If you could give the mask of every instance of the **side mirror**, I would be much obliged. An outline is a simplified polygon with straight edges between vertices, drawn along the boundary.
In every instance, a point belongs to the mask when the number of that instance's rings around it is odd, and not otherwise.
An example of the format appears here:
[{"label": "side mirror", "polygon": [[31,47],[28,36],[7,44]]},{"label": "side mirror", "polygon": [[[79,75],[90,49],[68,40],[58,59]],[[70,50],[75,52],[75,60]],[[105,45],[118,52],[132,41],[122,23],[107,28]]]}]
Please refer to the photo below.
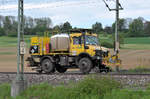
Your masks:
[{"label": "side mirror", "polygon": [[89,49],[89,46],[85,46],[85,49]]}]

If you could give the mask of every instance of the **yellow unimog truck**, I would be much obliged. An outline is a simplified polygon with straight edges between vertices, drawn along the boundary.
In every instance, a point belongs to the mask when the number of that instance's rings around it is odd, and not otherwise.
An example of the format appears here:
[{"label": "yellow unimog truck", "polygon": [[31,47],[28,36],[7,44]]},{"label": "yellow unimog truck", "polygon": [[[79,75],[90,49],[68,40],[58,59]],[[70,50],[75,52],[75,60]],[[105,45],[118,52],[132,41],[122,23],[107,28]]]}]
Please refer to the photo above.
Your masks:
[{"label": "yellow unimog truck", "polygon": [[111,63],[116,64],[114,65],[120,64],[120,59],[119,61],[118,56],[111,56],[109,52],[106,48],[100,46],[97,34],[93,33],[92,32],[90,29],[75,29],[77,30],[72,30],[67,34],[63,33],[61,34],[57,34],[50,37],[47,34],[42,37],[32,37],[31,39],[31,43],[30,47],[29,52],[31,56],[27,58],[28,64],[28,66],[33,68],[33,70],[35,70],[40,73],[44,72],[45,73],[54,73],[57,69],[57,72],[62,73],[66,72],[68,70],[66,69],[75,68],[79,68],[82,73],[86,74],[90,72],[93,68],[97,67],[99,68],[99,72],[104,72],[102,71],[109,72],[110,70],[111,69],[105,65],[107,65]]}]

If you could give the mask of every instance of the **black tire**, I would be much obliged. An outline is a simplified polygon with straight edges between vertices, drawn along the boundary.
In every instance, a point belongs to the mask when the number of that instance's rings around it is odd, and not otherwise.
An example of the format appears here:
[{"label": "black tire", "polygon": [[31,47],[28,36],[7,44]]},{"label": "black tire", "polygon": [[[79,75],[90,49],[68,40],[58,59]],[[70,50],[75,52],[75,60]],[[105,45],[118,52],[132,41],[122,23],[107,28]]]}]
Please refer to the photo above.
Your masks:
[{"label": "black tire", "polygon": [[79,66],[80,70],[83,74],[88,74],[91,70],[93,66],[92,61],[88,58],[84,57],[86,58],[81,58],[79,62]]},{"label": "black tire", "polygon": [[59,65],[58,66],[57,64],[56,69],[59,73],[65,73],[67,70],[67,68],[65,68]]},{"label": "black tire", "polygon": [[45,58],[42,62],[42,70],[46,73],[53,73],[55,68],[54,69],[54,64],[50,61],[52,60],[46,59]]}]

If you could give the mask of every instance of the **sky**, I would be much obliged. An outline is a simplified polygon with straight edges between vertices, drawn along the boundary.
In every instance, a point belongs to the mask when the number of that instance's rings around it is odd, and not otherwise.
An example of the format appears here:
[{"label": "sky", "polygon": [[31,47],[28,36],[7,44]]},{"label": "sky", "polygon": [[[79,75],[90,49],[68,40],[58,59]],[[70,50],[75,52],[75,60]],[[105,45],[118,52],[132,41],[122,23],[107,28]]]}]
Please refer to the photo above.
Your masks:
[{"label": "sky", "polygon": [[[115,11],[111,11],[111,12],[107,9],[103,1],[104,0],[24,0],[24,14],[27,16],[35,17],[36,18],[45,17],[49,17],[52,19],[53,25],[53,26],[61,24],[67,21],[71,23],[73,27],[84,28],[91,28],[92,24],[93,24],[96,22],[101,22],[103,25],[103,27],[107,26],[111,26],[111,25],[115,20]],[[139,16],[144,18],[145,20],[150,21],[150,0],[120,0],[121,5],[123,6],[124,10],[120,11],[120,18],[138,18]],[[17,9],[18,3],[17,5],[17,0],[0,0],[0,15],[10,15],[17,16]],[[107,0],[107,2],[110,7],[111,8],[115,8],[115,0]]]}]

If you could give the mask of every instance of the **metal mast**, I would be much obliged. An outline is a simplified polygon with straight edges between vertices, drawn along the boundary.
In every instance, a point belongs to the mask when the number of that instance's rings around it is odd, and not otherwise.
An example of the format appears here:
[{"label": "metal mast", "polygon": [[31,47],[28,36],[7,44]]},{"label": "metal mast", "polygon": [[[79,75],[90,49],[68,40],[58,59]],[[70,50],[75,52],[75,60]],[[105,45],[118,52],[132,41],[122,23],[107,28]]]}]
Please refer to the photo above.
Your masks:
[{"label": "metal mast", "polygon": [[17,74],[16,78],[13,82],[11,88],[11,95],[12,97],[16,97],[21,92],[25,89],[26,89],[27,85],[27,83],[25,79],[24,78],[24,58],[25,50],[24,35],[24,5],[23,7],[24,3],[23,1],[25,0],[18,0],[18,45],[17,60]]},{"label": "metal mast", "polygon": [[119,0],[116,0],[116,20],[115,33],[115,53],[116,55],[119,51],[119,36],[118,32],[119,24]]},{"label": "metal mast", "polygon": [[24,12],[23,7],[24,9],[23,4],[23,0],[18,0],[18,47],[17,62],[17,79],[20,80],[24,80],[23,76],[24,68],[24,54],[21,54],[21,49],[22,51],[21,46],[21,42],[24,42]]},{"label": "metal mast", "polygon": [[103,1],[108,9],[110,10],[108,11],[116,11],[116,16],[115,29],[115,47],[114,52],[115,50],[115,54],[116,56],[119,52],[119,31],[118,33],[119,25],[119,10],[123,10],[123,9],[120,3],[119,4],[119,0],[116,0],[116,8],[115,9],[111,9],[108,5],[105,0],[103,0]]}]

